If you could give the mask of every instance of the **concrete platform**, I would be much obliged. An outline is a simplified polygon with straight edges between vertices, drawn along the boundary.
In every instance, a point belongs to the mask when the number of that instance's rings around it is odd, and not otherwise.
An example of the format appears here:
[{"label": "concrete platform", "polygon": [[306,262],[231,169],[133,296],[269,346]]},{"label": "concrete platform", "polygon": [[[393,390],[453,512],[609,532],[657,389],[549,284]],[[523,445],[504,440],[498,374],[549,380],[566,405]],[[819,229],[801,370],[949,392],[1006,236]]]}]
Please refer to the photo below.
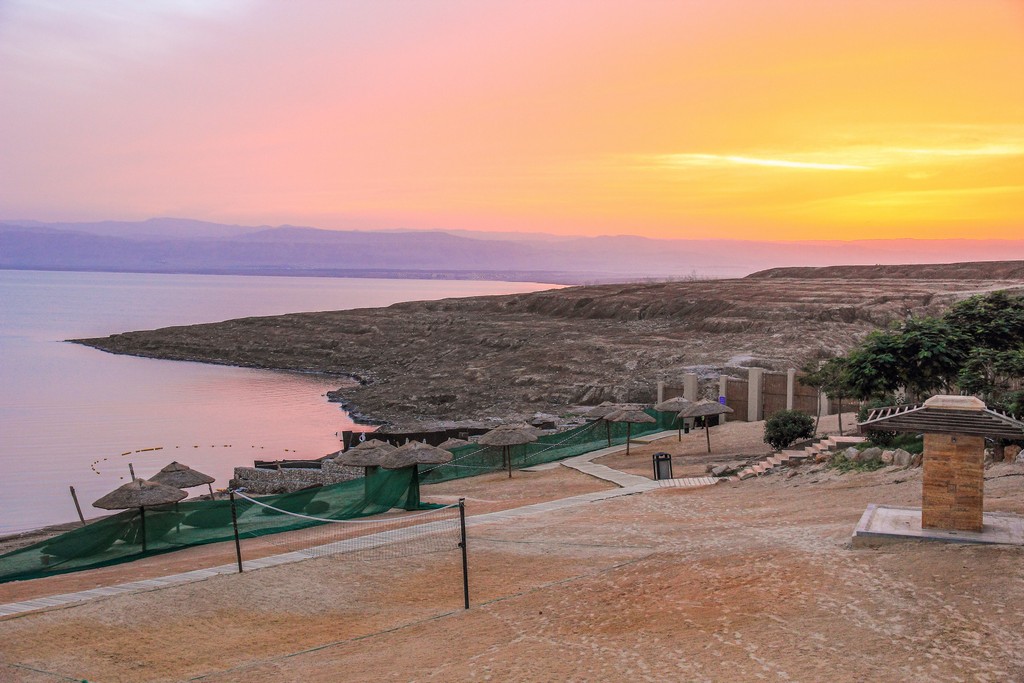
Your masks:
[{"label": "concrete platform", "polygon": [[854,547],[876,546],[880,544],[910,540],[992,544],[1024,545],[1024,516],[1007,513],[990,512],[983,515],[983,532],[935,530],[921,528],[921,509],[869,504],[853,533],[852,543]]}]

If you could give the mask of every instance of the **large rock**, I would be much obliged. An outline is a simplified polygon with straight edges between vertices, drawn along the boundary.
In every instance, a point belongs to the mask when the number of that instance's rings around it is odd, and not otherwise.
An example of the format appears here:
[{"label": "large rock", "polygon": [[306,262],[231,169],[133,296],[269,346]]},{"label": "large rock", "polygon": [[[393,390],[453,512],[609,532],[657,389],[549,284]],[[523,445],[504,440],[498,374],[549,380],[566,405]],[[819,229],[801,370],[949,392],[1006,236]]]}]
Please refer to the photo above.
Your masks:
[{"label": "large rock", "polygon": [[903,449],[895,449],[893,452],[892,464],[897,466],[906,467],[911,465],[913,458],[911,454]]},{"label": "large rock", "polygon": [[886,465],[892,465],[894,460],[894,450],[883,450],[881,457],[881,461]]},{"label": "large rock", "polygon": [[860,458],[858,462],[872,461],[881,459],[883,452],[881,448],[875,447],[871,447],[864,450],[860,453]]},{"label": "large rock", "polygon": [[1021,446],[1015,445],[1007,445],[1004,450],[1004,462],[1014,462],[1018,460],[1022,451]]},{"label": "large rock", "polygon": [[861,451],[855,447],[851,446],[842,451],[842,455],[848,460],[852,462],[858,462],[861,456]]}]

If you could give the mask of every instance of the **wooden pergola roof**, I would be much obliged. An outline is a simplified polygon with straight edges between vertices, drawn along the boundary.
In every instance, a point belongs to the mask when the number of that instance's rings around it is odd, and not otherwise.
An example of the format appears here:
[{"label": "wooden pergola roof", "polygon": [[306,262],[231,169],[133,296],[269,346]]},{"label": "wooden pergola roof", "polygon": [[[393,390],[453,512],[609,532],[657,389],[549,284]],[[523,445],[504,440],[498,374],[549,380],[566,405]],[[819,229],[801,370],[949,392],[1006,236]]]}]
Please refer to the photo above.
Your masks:
[{"label": "wooden pergola roof", "polygon": [[862,431],[869,430],[922,433],[948,433],[974,435],[992,438],[1024,439],[1024,422],[1004,413],[989,409],[978,399],[967,397],[937,396],[922,404],[886,407],[872,410],[867,419],[858,425]]}]

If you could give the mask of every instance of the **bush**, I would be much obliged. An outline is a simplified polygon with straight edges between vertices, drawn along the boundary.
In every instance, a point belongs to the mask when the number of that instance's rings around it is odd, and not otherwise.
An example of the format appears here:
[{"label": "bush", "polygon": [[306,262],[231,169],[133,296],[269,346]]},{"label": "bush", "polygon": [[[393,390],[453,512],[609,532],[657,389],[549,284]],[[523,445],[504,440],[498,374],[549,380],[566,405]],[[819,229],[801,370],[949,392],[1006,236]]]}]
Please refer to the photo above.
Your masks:
[{"label": "bush", "polygon": [[840,453],[838,453],[830,459],[827,466],[842,473],[855,472],[868,472],[875,471],[886,466],[880,459],[874,459],[856,462],[850,460]]},{"label": "bush", "polygon": [[777,413],[766,421],[763,441],[777,451],[783,449],[800,440],[814,437],[814,419],[810,416],[796,410],[785,410]]}]

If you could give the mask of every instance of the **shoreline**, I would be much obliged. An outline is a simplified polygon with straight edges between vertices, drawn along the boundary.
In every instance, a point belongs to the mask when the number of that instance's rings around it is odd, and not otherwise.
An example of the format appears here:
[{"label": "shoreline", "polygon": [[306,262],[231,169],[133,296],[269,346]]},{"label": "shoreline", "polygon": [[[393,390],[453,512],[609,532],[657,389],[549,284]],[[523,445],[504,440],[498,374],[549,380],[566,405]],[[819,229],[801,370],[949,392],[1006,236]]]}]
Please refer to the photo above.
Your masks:
[{"label": "shoreline", "polygon": [[[329,399],[342,405],[360,425],[388,423],[403,427],[426,421],[486,419],[499,416],[523,419],[539,412],[560,415],[572,406],[616,402],[655,402],[658,381],[679,382],[684,373],[696,371],[709,377],[704,389],[709,397],[718,396],[709,376],[728,370],[741,357],[743,366],[779,371],[800,367],[808,360],[847,349],[871,331],[909,314],[932,315],[974,291],[995,287],[1020,287],[1018,282],[975,280],[968,291],[961,280],[866,280],[776,277],[575,287],[526,293],[405,302],[386,307],[283,314],[67,340],[114,354],[346,377],[356,384],[331,390]],[[877,296],[882,283],[888,295]]]}]

